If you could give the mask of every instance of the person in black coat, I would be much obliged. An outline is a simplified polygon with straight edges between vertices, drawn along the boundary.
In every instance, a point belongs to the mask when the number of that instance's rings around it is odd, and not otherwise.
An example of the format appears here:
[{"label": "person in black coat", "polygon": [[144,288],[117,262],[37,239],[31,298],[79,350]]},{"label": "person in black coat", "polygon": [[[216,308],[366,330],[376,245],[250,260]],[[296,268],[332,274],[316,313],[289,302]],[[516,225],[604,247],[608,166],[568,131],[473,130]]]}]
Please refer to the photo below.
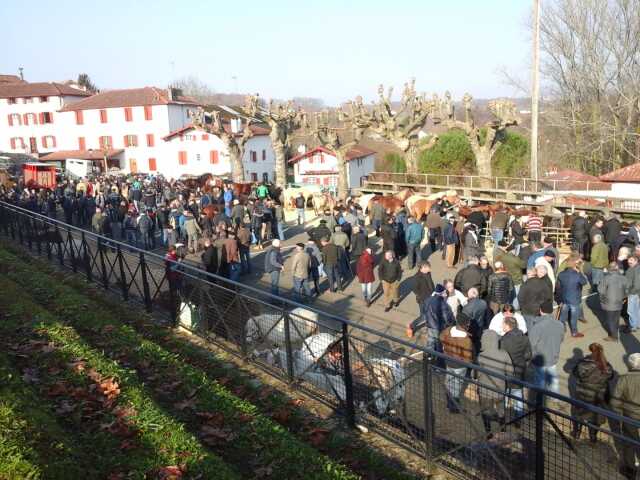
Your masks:
[{"label": "person in black coat", "polygon": [[211,241],[208,237],[203,244],[205,248],[201,256],[202,265],[208,273],[217,274],[219,266],[219,262],[217,249],[212,245]]},{"label": "person in black coat", "polygon": [[603,232],[605,241],[607,245],[611,245],[619,235],[622,230],[622,224],[615,214],[611,214],[606,220],[603,226]]},{"label": "person in black coat", "polygon": [[350,251],[350,258],[354,265],[356,265],[359,258],[367,247],[368,245],[368,240],[366,235],[358,225],[352,227]]},{"label": "person in black coat", "polygon": [[[523,334],[517,327],[517,320],[513,317],[506,317],[503,321],[503,335],[500,341],[500,349],[504,350],[509,354],[514,370],[514,377],[524,381],[527,367],[532,357],[532,349],[528,337]],[[524,403],[516,399],[523,398],[523,389],[521,385],[513,382],[507,382],[507,388],[510,395],[509,400],[513,405],[514,413],[517,415],[524,413]]]},{"label": "person in black coat", "polygon": [[571,227],[571,234],[575,245],[575,249],[581,253],[586,260],[589,256],[590,252],[589,243],[589,233],[590,227],[586,217],[586,214],[583,210],[573,221]]},{"label": "person in black coat", "polygon": [[415,294],[418,305],[422,315],[422,308],[424,301],[434,292],[435,286],[431,274],[431,266],[429,262],[425,261],[420,264],[418,272],[413,276],[414,284],[413,291]]},{"label": "person in black coat", "polygon": [[486,290],[486,286],[483,283],[485,278],[478,264],[479,262],[478,257],[471,257],[467,259],[468,265],[459,271],[454,278],[454,283],[455,289],[459,290],[463,295],[467,296],[468,290],[473,287],[477,288],[479,292]]},{"label": "person in black coat", "polygon": [[394,228],[394,221],[393,217],[389,216],[386,223],[382,226],[380,230],[383,241],[383,251],[395,251],[395,246],[396,232]]}]

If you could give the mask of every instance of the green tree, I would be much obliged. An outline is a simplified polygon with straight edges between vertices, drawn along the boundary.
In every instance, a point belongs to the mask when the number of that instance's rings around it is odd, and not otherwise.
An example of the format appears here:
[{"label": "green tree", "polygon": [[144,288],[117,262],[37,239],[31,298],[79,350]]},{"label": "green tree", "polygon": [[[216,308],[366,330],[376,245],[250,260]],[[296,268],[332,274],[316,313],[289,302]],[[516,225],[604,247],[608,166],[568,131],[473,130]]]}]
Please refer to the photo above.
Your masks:
[{"label": "green tree", "polygon": [[406,173],[406,164],[405,160],[403,156],[397,153],[388,152],[384,155],[382,159],[376,162],[376,170],[379,171],[393,173]]},{"label": "green tree", "polygon": [[419,171],[422,173],[448,173],[452,174],[469,173],[475,170],[475,162],[474,155],[466,136],[464,132],[457,129],[453,129],[439,136],[433,147],[422,151],[419,155]]},{"label": "green tree", "polygon": [[84,73],[82,73],[78,75],[77,82],[79,86],[85,87],[88,92],[93,93],[97,93],[100,91],[99,90],[95,84],[93,83],[88,74]]},{"label": "green tree", "polygon": [[511,132],[506,132],[506,136],[503,143],[497,150],[492,160],[492,169],[495,176],[520,177],[525,177],[529,176],[530,143],[528,139],[519,133]]},{"label": "green tree", "polygon": [[[432,148],[423,150],[420,154],[419,168],[421,173],[458,174],[475,174],[477,170],[475,158],[468,140],[464,132],[456,128],[441,135]],[[502,143],[492,158],[492,170],[494,176],[524,176],[528,175],[529,142],[523,135],[513,132],[503,132]],[[486,136],[486,132],[483,128],[480,132],[481,145]]]}]

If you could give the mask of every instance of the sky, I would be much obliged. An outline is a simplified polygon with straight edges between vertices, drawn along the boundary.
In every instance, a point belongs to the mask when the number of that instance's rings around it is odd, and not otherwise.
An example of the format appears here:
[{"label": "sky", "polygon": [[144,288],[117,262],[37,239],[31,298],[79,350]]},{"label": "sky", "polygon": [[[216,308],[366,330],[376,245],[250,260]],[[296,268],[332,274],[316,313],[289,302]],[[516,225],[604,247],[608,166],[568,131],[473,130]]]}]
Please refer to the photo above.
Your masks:
[{"label": "sky", "polygon": [[78,73],[87,72],[99,89],[153,86],[165,87],[175,78],[192,75],[207,83],[217,92],[252,92],[267,98],[318,97],[331,106],[360,94],[367,100],[375,98],[378,84],[394,85],[397,98],[405,81],[415,76],[418,92],[450,91],[457,100],[468,90],[476,99],[516,94],[504,81],[498,70],[503,67],[516,72],[523,70],[531,51],[526,24],[532,2],[527,0],[324,0],[156,1],[114,0],[93,2],[29,0],[0,0],[0,16],[3,20],[3,39],[0,49],[0,74],[13,74],[22,66],[27,81],[59,81],[78,77]]}]

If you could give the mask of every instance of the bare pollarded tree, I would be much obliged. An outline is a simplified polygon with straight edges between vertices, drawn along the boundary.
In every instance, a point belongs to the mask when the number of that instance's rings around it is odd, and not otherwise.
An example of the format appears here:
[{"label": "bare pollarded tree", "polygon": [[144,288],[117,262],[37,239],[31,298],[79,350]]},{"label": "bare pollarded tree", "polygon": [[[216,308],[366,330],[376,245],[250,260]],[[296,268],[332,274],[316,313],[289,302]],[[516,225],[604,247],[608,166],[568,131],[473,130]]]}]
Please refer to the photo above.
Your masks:
[{"label": "bare pollarded tree", "polygon": [[286,183],[286,156],[295,132],[300,131],[307,126],[307,121],[305,112],[300,108],[296,108],[292,101],[276,105],[273,100],[270,101],[267,108],[261,108],[258,95],[247,96],[245,103],[245,109],[247,114],[261,122],[268,124],[270,128],[270,136],[275,155],[275,184],[283,188]]},{"label": "bare pollarded tree", "polygon": [[[210,134],[218,136],[226,146],[232,171],[232,177],[234,182],[245,182],[244,169],[242,161],[247,141],[254,135],[251,128],[251,119],[246,119],[242,132],[234,132],[230,124],[224,124],[218,111],[214,111],[209,114],[204,111],[200,106],[196,111],[190,112],[190,117],[194,126],[201,127]],[[211,121],[206,121],[206,115],[211,115]]]},{"label": "bare pollarded tree", "polygon": [[498,149],[503,142],[507,128],[516,125],[520,122],[515,103],[508,100],[494,100],[488,103],[488,107],[494,118],[481,127],[476,125],[472,113],[472,103],[473,99],[469,93],[465,94],[462,100],[464,111],[464,120],[456,120],[450,96],[447,91],[443,101],[439,101],[434,94],[434,119],[436,123],[441,123],[448,128],[457,128],[463,131],[466,135],[476,159],[476,168],[479,176],[488,178],[492,177],[492,159]]},{"label": "bare pollarded tree", "polygon": [[379,98],[370,109],[364,105],[361,97],[357,97],[355,101],[347,103],[349,112],[343,112],[344,117],[350,122],[352,129],[367,131],[367,135],[393,144],[404,152],[408,173],[414,173],[418,171],[419,133],[424,127],[433,107],[433,103],[427,99],[425,94],[417,95],[415,88],[415,78],[410,83],[406,83],[399,107],[393,109],[391,101],[393,87],[388,88],[386,96],[384,86],[380,85],[378,89]]}]

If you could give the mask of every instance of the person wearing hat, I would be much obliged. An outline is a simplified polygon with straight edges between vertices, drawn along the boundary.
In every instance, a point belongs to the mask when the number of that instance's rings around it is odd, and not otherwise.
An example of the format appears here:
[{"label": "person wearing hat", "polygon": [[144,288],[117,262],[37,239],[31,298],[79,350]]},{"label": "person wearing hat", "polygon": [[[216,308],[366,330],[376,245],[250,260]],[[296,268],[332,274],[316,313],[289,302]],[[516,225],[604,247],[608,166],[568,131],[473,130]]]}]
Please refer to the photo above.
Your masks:
[{"label": "person wearing hat", "polygon": [[560,317],[560,321],[564,324],[569,323],[571,334],[573,338],[579,338],[585,336],[578,331],[577,324],[578,321],[586,322],[582,317],[582,294],[583,288],[588,282],[584,274],[580,271],[578,263],[574,259],[570,259],[567,263],[567,268],[562,271],[558,276],[556,284],[555,293],[557,301],[561,304]]},{"label": "person wearing hat", "polygon": [[432,296],[426,298],[419,317],[408,325],[407,330],[407,336],[411,339],[420,328],[426,328],[426,348],[436,351],[440,350],[440,333],[449,326],[455,323],[455,319],[452,311],[446,300],[446,290],[443,285],[438,284],[435,288]]},{"label": "person wearing hat", "polygon": [[454,268],[454,265],[456,249],[459,245],[459,236],[455,226],[455,218],[451,215],[447,215],[447,220],[444,226],[442,238],[443,244],[443,255],[446,262],[447,268]]},{"label": "person wearing hat", "polygon": [[372,254],[372,249],[367,247],[363,251],[361,255],[360,255],[356,264],[356,272],[367,308],[372,304],[372,286],[375,279],[374,269],[375,265],[375,260]]},{"label": "person wearing hat", "polygon": [[271,293],[274,295],[279,295],[279,285],[280,275],[284,268],[284,260],[280,248],[280,242],[278,239],[274,239],[271,245],[265,255],[265,272],[270,275]]},{"label": "person wearing hat", "polygon": [[323,248],[322,247],[322,238],[330,239],[332,234],[332,233],[327,226],[327,220],[321,219],[318,226],[313,228],[308,231],[309,238],[314,241],[319,249]]},{"label": "person wearing hat", "polygon": [[310,274],[309,274],[311,263],[310,255],[305,250],[305,245],[302,243],[297,243],[295,249],[295,253],[292,260],[292,271],[294,294],[297,301],[301,302],[311,297],[310,280]]},{"label": "person wearing hat", "polygon": [[238,199],[233,199],[233,207],[231,211],[231,217],[234,224],[241,224],[243,221],[245,213],[245,206],[241,205]]}]

